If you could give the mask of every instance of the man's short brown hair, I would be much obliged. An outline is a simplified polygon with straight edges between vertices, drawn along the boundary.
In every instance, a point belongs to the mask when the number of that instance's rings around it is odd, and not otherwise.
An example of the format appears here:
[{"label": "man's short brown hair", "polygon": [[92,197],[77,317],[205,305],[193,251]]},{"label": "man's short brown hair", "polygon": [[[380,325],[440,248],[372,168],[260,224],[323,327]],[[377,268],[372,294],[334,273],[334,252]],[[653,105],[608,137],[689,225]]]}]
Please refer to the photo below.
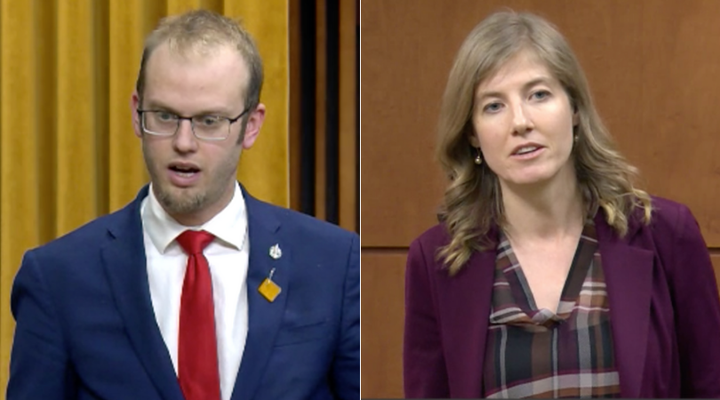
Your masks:
[{"label": "man's short brown hair", "polygon": [[201,54],[205,51],[224,45],[229,45],[236,48],[247,64],[250,74],[245,95],[245,107],[253,109],[258,105],[263,81],[263,70],[262,61],[253,38],[238,21],[207,10],[195,10],[179,15],[167,17],[161,20],[157,28],[146,38],[138,78],[135,86],[141,103],[144,93],[146,63],[154,49],[166,42],[171,50],[183,52],[193,51]]}]

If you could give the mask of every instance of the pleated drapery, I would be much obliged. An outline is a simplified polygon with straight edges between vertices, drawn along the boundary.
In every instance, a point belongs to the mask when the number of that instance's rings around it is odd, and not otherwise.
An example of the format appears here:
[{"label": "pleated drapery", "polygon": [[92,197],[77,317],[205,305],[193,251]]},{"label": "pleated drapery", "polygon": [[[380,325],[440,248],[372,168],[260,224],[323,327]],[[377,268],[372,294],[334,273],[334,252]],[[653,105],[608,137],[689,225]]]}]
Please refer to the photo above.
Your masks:
[{"label": "pleated drapery", "polygon": [[0,399],[4,399],[14,324],[9,303],[12,281],[25,251],[62,235],[97,217],[119,209],[133,199],[140,187],[148,182],[139,141],[134,135],[131,124],[130,98],[136,81],[144,38],[162,17],[196,8],[206,8],[240,20],[256,39],[265,67],[265,82],[261,100],[267,107],[266,119],[259,138],[252,150],[243,152],[238,178],[256,197],[283,206],[289,204],[288,137],[289,57],[288,38],[288,0],[243,1],[231,0],[33,0],[1,0],[0,19]]}]

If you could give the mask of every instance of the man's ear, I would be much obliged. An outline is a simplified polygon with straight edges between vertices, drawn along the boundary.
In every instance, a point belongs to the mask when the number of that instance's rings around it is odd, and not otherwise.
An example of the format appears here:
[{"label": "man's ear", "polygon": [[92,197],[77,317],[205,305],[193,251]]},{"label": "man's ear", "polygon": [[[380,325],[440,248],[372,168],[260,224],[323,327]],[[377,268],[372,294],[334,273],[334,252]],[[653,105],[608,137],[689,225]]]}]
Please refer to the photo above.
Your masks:
[{"label": "man's ear", "polygon": [[242,145],[243,149],[250,149],[255,142],[260,132],[260,130],[264,121],[266,109],[264,104],[260,103],[248,116],[248,120],[246,126],[244,136],[242,141]]},{"label": "man's ear", "polygon": [[130,102],[131,114],[133,129],[137,137],[142,137],[142,126],[141,128],[139,113],[136,111],[139,109],[139,105],[140,101],[138,96],[137,91],[134,91],[131,97]]}]

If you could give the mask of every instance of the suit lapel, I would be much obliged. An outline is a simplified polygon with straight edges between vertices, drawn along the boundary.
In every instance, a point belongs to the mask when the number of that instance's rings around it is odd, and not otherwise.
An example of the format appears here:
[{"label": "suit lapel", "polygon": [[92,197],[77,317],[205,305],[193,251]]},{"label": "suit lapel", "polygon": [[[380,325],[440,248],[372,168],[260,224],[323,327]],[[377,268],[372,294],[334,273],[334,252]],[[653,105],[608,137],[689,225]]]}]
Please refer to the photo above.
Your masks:
[{"label": "suit lapel", "polygon": [[611,328],[613,333],[615,358],[620,379],[621,395],[626,398],[639,398],[646,357],[653,275],[653,265],[654,257],[652,252],[632,245],[633,229],[629,230],[628,235],[620,240],[598,212],[596,224],[603,269],[605,276],[610,307]]},{"label": "suit lapel", "polygon": [[[290,261],[292,257],[290,250],[290,244],[282,240],[279,234],[280,222],[274,213],[264,204],[248,195],[243,188],[247,209],[250,250],[247,282],[248,294],[249,327],[244,352],[231,399],[236,400],[253,398],[271,354],[273,344],[285,311],[289,289]],[[274,268],[272,280],[283,290],[272,303],[261,295],[258,289]],[[277,245],[282,253],[270,256],[270,248]]]},{"label": "suit lapel", "polygon": [[157,325],[150,296],[146,264],[140,208],[141,201],[147,195],[148,187],[142,189],[132,204],[116,215],[118,223],[110,229],[111,238],[101,250],[105,269],[118,309],[124,321],[129,338],[138,356],[158,391],[164,399],[183,399],[167,348]]},{"label": "suit lapel", "polygon": [[476,397],[481,395],[483,367],[486,337],[491,306],[492,288],[494,280],[495,248],[493,247],[487,251],[474,253],[460,272],[454,277],[448,277],[446,270],[438,271],[445,276],[437,281],[444,287],[438,289],[442,322],[443,345],[446,349],[445,352],[449,375],[459,377],[451,387],[451,393],[460,397]]}]

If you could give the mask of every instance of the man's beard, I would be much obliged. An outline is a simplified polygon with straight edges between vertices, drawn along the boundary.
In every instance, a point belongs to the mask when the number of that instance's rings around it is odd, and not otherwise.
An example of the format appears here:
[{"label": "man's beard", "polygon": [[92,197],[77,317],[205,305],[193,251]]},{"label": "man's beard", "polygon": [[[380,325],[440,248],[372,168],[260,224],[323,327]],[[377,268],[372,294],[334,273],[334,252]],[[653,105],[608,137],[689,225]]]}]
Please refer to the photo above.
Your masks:
[{"label": "man's beard", "polygon": [[199,193],[184,195],[181,193],[174,194],[158,185],[156,194],[159,202],[169,214],[189,214],[194,212],[200,210],[205,202],[206,196],[204,193]]}]

